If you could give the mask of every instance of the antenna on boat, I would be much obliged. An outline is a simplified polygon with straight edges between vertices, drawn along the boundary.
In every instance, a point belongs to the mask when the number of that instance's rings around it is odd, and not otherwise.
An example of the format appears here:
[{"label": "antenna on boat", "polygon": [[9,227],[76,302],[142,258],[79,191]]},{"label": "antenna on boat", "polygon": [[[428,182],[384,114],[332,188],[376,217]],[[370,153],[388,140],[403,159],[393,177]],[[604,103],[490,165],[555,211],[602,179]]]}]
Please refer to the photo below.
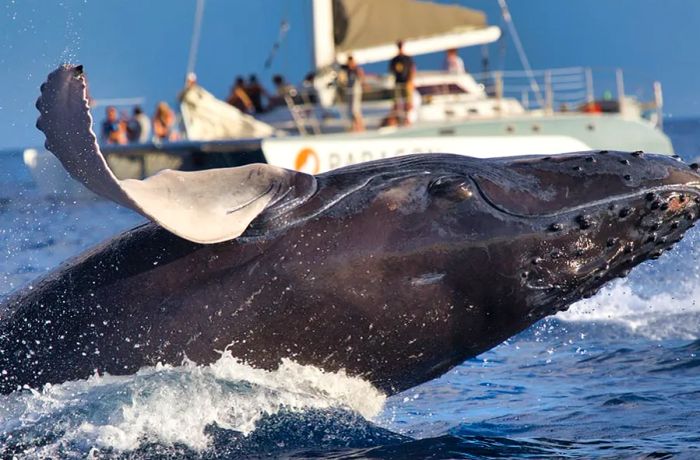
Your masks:
[{"label": "antenna on boat", "polygon": [[201,33],[201,27],[205,3],[205,0],[196,0],[196,4],[194,24],[189,53],[186,75],[194,72],[195,68]]},{"label": "antenna on boat", "polygon": [[546,106],[544,100],[541,94],[541,90],[535,78],[531,67],[512,19],[506,0],[498,0],[499,6],[500,6],[503,18],[507,25],[520,59],[521,63],[530,82],[530,86],[533,91],[538,103],[542,107]]}]

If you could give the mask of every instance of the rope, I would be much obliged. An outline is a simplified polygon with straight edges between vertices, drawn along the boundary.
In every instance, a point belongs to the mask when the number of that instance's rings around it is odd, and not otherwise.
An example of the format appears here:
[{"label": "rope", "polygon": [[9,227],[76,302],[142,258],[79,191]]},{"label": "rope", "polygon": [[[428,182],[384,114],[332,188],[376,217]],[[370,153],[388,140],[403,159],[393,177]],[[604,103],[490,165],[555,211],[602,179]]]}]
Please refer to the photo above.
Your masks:
[{"label": "rope", "polygon": [[530,81],[530,86],[533,91],[538,103],[542,108],[545,105],[540,88],[535,78],[528,59],[523,47],[509,11],[506,0],[498,0],[504,20],[508,27],[509,31],[517,50],[522,65]]},{"label": "rope", "polygon": [[280,48],[283,43],[290,28],[289,22],[286,19],[281,22],[278,34],[278,37],[272,48],[269,55],[264,64],[264,69],[267,70],[271,67],[272,63],[277,52]]}]

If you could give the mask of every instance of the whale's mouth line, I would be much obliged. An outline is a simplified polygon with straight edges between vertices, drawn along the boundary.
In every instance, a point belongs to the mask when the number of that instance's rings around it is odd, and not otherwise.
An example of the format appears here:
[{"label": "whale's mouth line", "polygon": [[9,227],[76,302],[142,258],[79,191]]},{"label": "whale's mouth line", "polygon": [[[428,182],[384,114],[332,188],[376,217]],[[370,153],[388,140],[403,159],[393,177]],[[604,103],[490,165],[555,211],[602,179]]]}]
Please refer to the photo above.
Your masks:
[{"label": "whale's mouth line", "polygon": [[525,219],[550,218],[554,218],[565,214],[579,212],[594,207],[607,205],[613,202],[627,200],[631,200],[642,197],[647,194],[652,193],[666,193],[670,192],[683,193],[690,193],[700,197],[700,182],[692,182],[681,185],[665,185],[647,188],[630,193],[617,195],[566,208],[562,208],[553,213],[531,214],[518,213],[507,209],[493,201],[482,188],[478,181],[474,177],[469,176],[473,182],[479,194],[484,201],[492,207],[500,212],[513,217]]}]

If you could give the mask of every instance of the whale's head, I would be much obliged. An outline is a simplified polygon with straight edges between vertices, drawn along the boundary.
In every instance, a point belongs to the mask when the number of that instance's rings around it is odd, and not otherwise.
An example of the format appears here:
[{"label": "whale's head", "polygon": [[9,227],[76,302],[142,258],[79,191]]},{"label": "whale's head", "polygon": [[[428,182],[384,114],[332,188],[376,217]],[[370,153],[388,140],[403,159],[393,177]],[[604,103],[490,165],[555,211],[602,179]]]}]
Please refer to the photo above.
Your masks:
[{"label": "whale's head", "polygon": [[[411,273],[405,279],[418,280],[417,289],[438,278],[452,289],[452,305],[487,305],[491,315],[502,315],[504,321],[516,321],[521,328],[582,298],[593,295],[609,280],[627,275],[631,269],[645,260],[657,258],[679,241],[700,215],[700,176],[696,169],[671,156],[631,152],[598,151],[548,156],[538,156],[479,160],[453,155],[436,155],[390,163],[392,170],[375,171],[365,188],[374,188],[368,212],[373,217],[372,224],[355,224],[357,238],[374,239],[396,262],[395,270]],[[361,171],[361,165],[348,169],[349,174]]]},{"label": "whale's head", "polygon": [[[308,247],[326,257],[318,267],[298,266],[304,279],[323,279],[333,272],[332,296],[360,309],[377,308],[382,312],[371,317],[373,328],[402,331],[387,348],[392,350],[392,362],[401,363],[402,356],[411,356],[415,379],[388,380],[381,385],[398,390],[440,374],[455,365],[490,348],[545,317],[597,292],[607,281],[627,275],[632,268],[646,260],[659,257],[683,236],[700,216],[700,177],[695,168],[669,156],[630,152],[586,152],[550,156],[484,159],[438,154],[408,156],[352,166],[317,176],[319,191],[290,213],[304,220],[303,237],[288,239],[296,247]],[[299,222],[287,217],[279,222]]]},{"label": "whale's head", "polygon": [[565,308],[577,299],[594,295],[606,281],[626,276],[633,267],[648,259],[656,259],[678,242],[698,218],[700,205],[700,176],[695,169],[672,157],[634,152],[603,152],[598,152],[519,160],[503,160],[491,171],[473,174],[472,179],[479,196],[514,230],[512,248],[514,274],[525,297],[530,315],[538,318]]},{"label": "whale's head", "polygon": [[[454,173],[432,180],[427,188],[437,206],[442,201],[442,215],[434,215],[435,221],[458,252],[465,244],[470,250],[462,252],[469,258],[461,261],[466,266],[478,263],[491,279],[503,277],[509,282],[497,284],[518,292],[517,308],[527,308],[528,317],[537,319],[565,308],[579,298],[592,296],[606,282],[614,278],[626,276],[633,267],[646,260],[658,258],[680,240],[700,215],[700,176],[695,165],[690,166],[674,157],[636,152],[599,151],[544,157],[507,158],[471,164],[467,161],[456,161]],[[475,272],[472,267],[465,272],[468,276]]]}]

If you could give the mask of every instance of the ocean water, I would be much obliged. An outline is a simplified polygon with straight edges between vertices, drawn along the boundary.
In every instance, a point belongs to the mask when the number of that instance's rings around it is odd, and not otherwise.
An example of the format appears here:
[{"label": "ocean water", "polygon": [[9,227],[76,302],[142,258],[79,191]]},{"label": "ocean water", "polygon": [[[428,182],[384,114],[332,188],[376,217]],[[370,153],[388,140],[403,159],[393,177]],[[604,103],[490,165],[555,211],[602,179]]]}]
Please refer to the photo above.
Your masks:
[{"label": "ocean water", "polygon": [[[700,235],[695,228],[669,254],[635,269],[630,276],[603,289],[597,296],[574,305],[569,311],[546,320],[436,380],[388,398],[360,379],[286,362],[274,373],[253,369],[225,353],[213,365],[156,366],[129,376],[96,375],[88,379],[0,396],[0,458],[240,458],[263,457],[310,458],[592,458],[700,458]],[[68,258],[118,232],[142,222],[139,216],[102,200],[74,200],[63,195],[41,196],[23,165],[20,152],[0,152],[0,297],[31,282]],[[700,120],[674,120],[665,126],[680,156],[689,161],[700,156]]]}]

